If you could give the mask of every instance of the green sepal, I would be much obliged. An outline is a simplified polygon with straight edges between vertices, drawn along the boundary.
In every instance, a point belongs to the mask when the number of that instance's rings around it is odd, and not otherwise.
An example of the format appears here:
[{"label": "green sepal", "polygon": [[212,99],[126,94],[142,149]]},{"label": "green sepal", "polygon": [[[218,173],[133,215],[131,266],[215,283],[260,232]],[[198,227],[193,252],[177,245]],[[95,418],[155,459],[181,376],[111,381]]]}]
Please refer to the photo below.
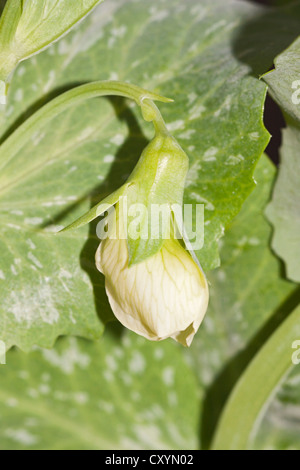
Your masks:
[{"label": "green sepal", "polygon": [[[161,249],[163,242],[167,235],[166,231],[168,227],[160,227],[159,223],[159,219],[152,217],[151,208],[157,206],[164,207],[166,211],[170,211],[170,229],[172,225],[172,206],[175,205],[182,208],[184,188],[189,165],[187,156],[173,137],[169,133],[159,133],[145,149],[138,163],[128,182],[136,183],[127,191],[128,201],[128,208],[134,204],[143,204],[147,210],[145,217],[141,218],[139,231],[141,235],[136,240],[128,235],[129,264],[132,265],[142,262],[154,255]],[[132,222],[133,217],[128,216],[128,223]],[[143,238],[143,234],[148,234],[148,238]],[[156,234],[155,239],[150,235],[154,233]]]},{"label": "green sepal", "polygon": [[68,231],[77,229],[86,225],[94,220],[110,209],[114,205],[119,201],[120,197],[124,195],[130,183],[127,183],[96,205],[86,213],[78,219],[68,226],[63,229],[57,233],[63,233]]}]

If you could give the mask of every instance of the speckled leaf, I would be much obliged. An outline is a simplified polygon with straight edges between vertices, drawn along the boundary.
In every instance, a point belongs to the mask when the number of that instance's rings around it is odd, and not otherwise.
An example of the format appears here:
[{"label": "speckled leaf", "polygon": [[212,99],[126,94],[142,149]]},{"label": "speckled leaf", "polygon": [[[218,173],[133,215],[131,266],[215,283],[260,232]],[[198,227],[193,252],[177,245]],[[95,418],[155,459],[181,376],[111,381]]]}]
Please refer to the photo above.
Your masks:
[{"label": "speckled leaf", "polygon": [[75,25],[83,19],[97,5],[104,0],[80,0],[75,2],[72,0],[7,0],[5,6],[3,13],[0,19],[0,79],[6,82],[10,82],[12,73],[19,62],[44,49],[64,35]]},{"label": "speckled leaf", "polygon": [[15,349],[7,354],[7,366],[0,366],[0,449],[61,450],[156,449],[195,449],[198,445],[198,399],[197,383],[194,373],[185,361],[178,346],[167,342],[158,346],[125,331],[120,340],[118,326],[115,322],[113,329],[108,328],[101,342],[91,343],[73,338],[59,340],[54,350],[36,350],[26,356]]},{"label": "speckled leaf", "polygon": [[[269,91],[273,97],[280,106],[286,115],[300,125],[300,78],[300,38],[298,38],[290,47],[275,59],[275,70],[268,73],[263,77],[269,87]],[[300,24],[300,6],[299,9],[298,18]]]},{"label": "speckled leaf", "polygon": [[210,275],[210,306],[203,324],[187,354],[189,361],[194,364],[201,386],[206,389],[206,398],[202,404],[201,429],[202,445],[205,449],[209,444],[221,411],[231,389],[251,359],[283,318],[290,313],[300,300],[300,293],[296,285],[281,278],[281,266],[269,247],[271,228],[262,213],[270,197],[276,172],[272,163],[265,156],[259,163],[255,173],[256,189],[248,199],[226,235],[221,251],[222,267]]},{"label": "speckled leaf", "polygon": [[[78,83],[109,78],[129,81],[174,98],[175,103],[160,106],[170,128],[190,157],[191,167],[187,183],[185,202],[204,202],[206,206],[205,245],[198,255],[205,270],[219,265],[218,240],[253,188],[252,172],[269,138],[261,121],[266,86],[251,73],[266,70],[276,54],[290,41],[296,24],[290,19],[288,29],[280,16],[244,2],[236,1],[157,0],[154,5],[151,0],[110,0],[99,7],[77,29],[41,54],[20,65],[13,79],[7,107],[0,115],[0,132],[3,139],[30,114],[51,98]],[[0,174],[1,254],[0,266],[1,316],[0,324],[1,338],[9,345],[16,344],[27,350],[33,343],[48,347],[59,334],[78,334],[90,337],[100,336],[103,323],[111,314],[103,287],[103,279],[94,267],[94,256],[97,246],[95,224],[58,239],[48,233],[71,222],[122,184],[130,173],[152,133],[152,126],[144,124],[139,111],[118,100],[94,100],[68,111],[32,137],[31,141],[5,167]],[[256,46],[261,50],[262,37],[267,38],[261,61],[257,59]]]},{"label": "speckled leaf", "polygon": [[284,383],[280,388],[267,411],[259,430],[257,436],[255,443],[256,448],[263,450],[300,450],[300,441],[299,437],[300,421],[300,369],[298,364],[293,369]]},{"label": "speckled leaf", "polygon": [[285,261],[287,277],[293,281],[300,282],[300,268],[299,264],[300,256],[300,206],[299,185],[300,163],[300,128],[290,127],[283,131],[283,145],[281,151],[281,163],[278,178],[274,190],[272,202],[268,207],[266,213],[274,228],[274,233],[272,241],[272,245],[276,253]]},{"label": "speckled leaf", "polygon": [[274,190],[273,199],[267,210],[267,215],[274,228],[272,244],[275,251],[285,262],[287,275],[293,281],[300,282],[300,207],[299,184],[300,158],[299,147],[300,139],[300,37],[291,47],[277,58],[275,62],[276,69],[264,77],[270,88],[270,92],[285,114],[289,128],[283,131],[283,143],[281,151],[281,162],[279,174]]}]

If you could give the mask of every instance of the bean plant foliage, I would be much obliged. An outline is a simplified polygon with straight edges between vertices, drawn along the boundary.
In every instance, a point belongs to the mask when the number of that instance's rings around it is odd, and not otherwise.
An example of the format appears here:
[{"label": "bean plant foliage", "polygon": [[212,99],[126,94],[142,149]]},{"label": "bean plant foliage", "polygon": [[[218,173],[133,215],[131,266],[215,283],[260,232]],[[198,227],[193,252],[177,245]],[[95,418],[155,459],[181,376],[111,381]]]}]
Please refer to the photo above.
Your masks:
[{"label": "bean plant foliage", "polygon": [[[286,7],[263,8],[242,0],[110,0],[79,2],[71,19],[62,21],[60,37],[47,37],[47,22],[41,23],[42,48],[55,41],[39,54],[28,46],[10,79],[6,104],[0,104],[0,294],[0,339],[7,347],[6,365],[0,365],[0,449],[122,449],[210,449],[221,413],[232,390],[252,361],[299,303],[299,266],[293,256],[299,245],[299,206],[293,169],[299,167],[299,105],[291,103],[299,68],[300,46],[299,41],[300,5],[298,1]],[[94,260],[99,241],[96,235],[96,221],[75,231],[56,234],[125,182],[153,134],[153,127],[144,121],[139,107],[124,98],[97,98],[77,103],[31,134],[31,138],[12,154],[7,142],[24,123],[48,102],[76,86],[99,80],[126,81],[175,101],[158,104],[169,129],[191,159],[183,202],[205,204],[205,243],[196,254],[210,282],[210,304],[206,317],[189,350],[171,342],[151,343],[123,329],[115,322],[104,288],[104,278],[96,269]],[[300,449],[300,369],[291,362],[270,394],[255,429],[247,441],[247,448]],[[264,153],[270,137],[262,121],[268,87],[287,118],[282,151],[282,167],[278,170]],[[51,17],[52,8],[67,16],[70,1],[26,1],[26,15],[15,28]],[[277,56],[276,69],[267,74]],[[253,396],[260,393],[252,382]],[[285,232],[291,217],[294,223]],[[292,344],[286,344],[293,356]]]}]

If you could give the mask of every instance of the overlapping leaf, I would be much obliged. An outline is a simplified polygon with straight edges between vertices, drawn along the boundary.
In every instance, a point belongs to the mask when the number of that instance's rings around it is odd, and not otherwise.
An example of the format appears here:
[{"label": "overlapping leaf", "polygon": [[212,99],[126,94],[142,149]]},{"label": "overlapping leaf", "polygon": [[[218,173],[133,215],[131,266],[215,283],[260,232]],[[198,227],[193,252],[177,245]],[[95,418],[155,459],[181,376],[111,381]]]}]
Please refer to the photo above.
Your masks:
[{"label": "overlapping leaf", "polygon": [[25,356],[15,350],[7,354],[7,366],[0,366],[1,387],[0,394],[0,449],[104,450],[113,449],[192,449],[198,446],[197,430],[198,422],[198,398],[197,384],[194,374],[183,358],[181,351],[175,344],[165,343],[158,346],[127,332],[120,340],[118,327],[105,334],[101,342],[91,343],[70,338],[59,341],[54,350],[37,350]]},{"label": "overlapping leaf", "polygon": [[276,183],[272,202],[269,206],[267,212],[268,217],[274,227],[273,247],[276,252],[286,263],[287,276],[294,281],[300,282],[300,269],[299,265],[300,251],[300,208],[299,185],[300,153],[299,154],[300,132],[300,38],[291,47],[276,59],[275,63],[276,69],[264,77],[270,88],[270,92],[285,114],[289,128],[283,131],[283,145],[281,151],[281,165],[278,179]]},{"label": "overlapping leaf", "polygon": [[[247,201],[226,235],[221,252],[223,266],[209,277],[211,284],[210,290],[211,296],[209,311],[200,330],[196,336],[192,347],[186,353],[198,375],[201,386],[206,389],[206,396],[202,404],[201,427],[202,446],[206,448],[210,443],[222,409],[234,385],[249,362],[277,326],[299,303],[300,295],[296,285],[281,278],[281,266],[269,247],[271,228],[262,213],[270,197],[276,172],[274,167],[265,156],[260,162],[255,173],[257,187]],[[253,394],[255,394],[255,384],[253,382]],[[261,443],[257,439],[257,447]]]}]

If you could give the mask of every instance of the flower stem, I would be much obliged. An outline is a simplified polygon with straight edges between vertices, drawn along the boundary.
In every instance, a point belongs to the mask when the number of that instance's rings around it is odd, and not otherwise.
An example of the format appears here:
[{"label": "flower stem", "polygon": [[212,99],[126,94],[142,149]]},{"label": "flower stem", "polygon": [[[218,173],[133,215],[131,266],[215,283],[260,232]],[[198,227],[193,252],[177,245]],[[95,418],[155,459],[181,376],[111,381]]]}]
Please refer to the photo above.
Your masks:
[{"label": "flower stem", "polygon": [[270,402],[278,388],[293,366],[292,359],[293,350],[292,345],[295,340],[300,338],[300,307],[297,307],[294,311],[281,325],[261,349],[245,371],[235,387],[226,405],[222,415],[213,441],[212,450],[245,450],[250,449],[258,427]]},{"label": "flower stem", "polygon": [[51,101],[29,118],[0,146],[0,156],[1,160],[0,167],[1,171],[16,154],[30,139],[33,134],[58,115],[74,105],[79,103],[84,100],[102,96],[121,96],[135,100],[137,104],[141,106],[146,99],[148,104],[151,100],[155,100],[163,102],[171,102],[171,100],[133,85],[126,83],[114,81],[103,81],[99,82],[95,82],[80,86],[64,93]]}]

